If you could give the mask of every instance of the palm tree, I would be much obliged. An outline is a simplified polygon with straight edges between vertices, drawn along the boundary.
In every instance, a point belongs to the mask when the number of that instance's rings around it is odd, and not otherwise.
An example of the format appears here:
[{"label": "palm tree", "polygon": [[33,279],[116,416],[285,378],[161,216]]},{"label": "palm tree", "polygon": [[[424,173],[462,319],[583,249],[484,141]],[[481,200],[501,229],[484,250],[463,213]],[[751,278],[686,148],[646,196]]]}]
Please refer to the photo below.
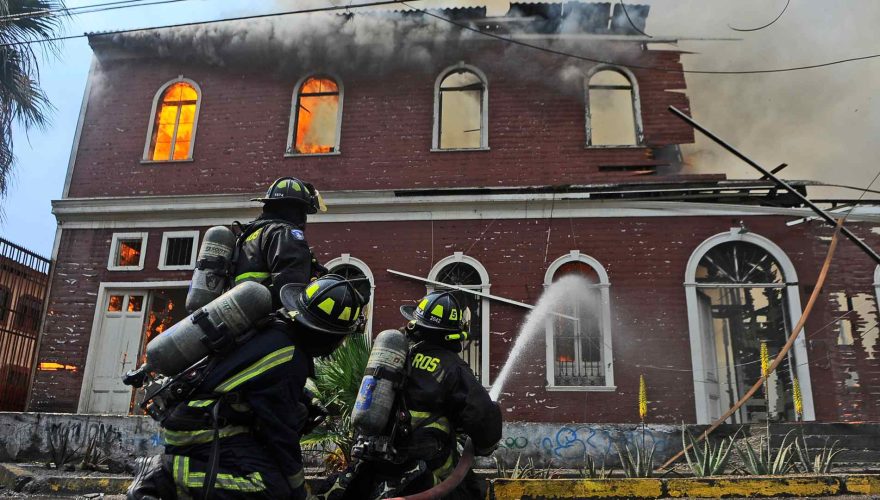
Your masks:
[{"label": "palm tree", "polygon": [[0,55],[2,59],[0,66],[0,199],[6,196],[15,160],[13,150],[12,126],[15,121],[27,130],[32,128],[43,129],[48,123],[48,117],[53,108],[46,95],[39,86],[38,56],[58,56],[59,45],[54,41],[38,42],[56,37],[61,29],[65,13],[63,0],[0,0]]}]

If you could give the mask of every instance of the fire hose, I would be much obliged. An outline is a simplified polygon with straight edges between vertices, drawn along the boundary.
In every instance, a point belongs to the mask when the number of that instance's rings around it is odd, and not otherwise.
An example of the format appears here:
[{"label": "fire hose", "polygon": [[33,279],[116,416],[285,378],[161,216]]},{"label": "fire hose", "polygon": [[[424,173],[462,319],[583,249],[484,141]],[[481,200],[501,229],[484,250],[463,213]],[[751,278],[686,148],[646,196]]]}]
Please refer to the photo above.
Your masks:
[{"label": "fire hose", "polygon": [[464,445],[462,454],[456,466],[450,475],[440,483],[425,491],[404,497],[399,497],[393,498],[390,500],[436,500],[448,495],[462,482],[472,466],[474,459],[474,450],[472,441],[469,436]]}]

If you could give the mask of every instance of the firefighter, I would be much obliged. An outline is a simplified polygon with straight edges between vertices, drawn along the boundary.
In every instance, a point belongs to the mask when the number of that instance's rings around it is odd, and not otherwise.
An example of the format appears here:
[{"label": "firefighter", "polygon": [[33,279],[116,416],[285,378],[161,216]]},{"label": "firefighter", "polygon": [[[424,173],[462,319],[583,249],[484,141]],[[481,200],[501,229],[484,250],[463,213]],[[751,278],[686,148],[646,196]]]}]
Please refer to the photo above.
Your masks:
[{"label": "firefighter", "polygon": [[328,272],[314,257],[305,238],[305,228],[308,214],[314,214],[323,206],[319,193],[312,185],[291,177],[282,177],[273,182],[264,198],[256,198],[251,201],[260,201],[264,204],[262,214],[255,220],[244,226],[233,258],[234,268],[233,285],[246,281],[256,281],[269,287],[272,293],[274,307],[280,307],[279,290],[288,283],[306,283],[310,280]]},{"label": "firefighter", "polygon": [[[402,329],[410,341],[408,376],[398,397],[410,415],[411,432],[408,437],[396,438],[395,447],[400,456],[395,461],[372,460],[366,455],[346,472],[330,480],[321,488],[324,492],[318,497],[332,500],[341,499],[384,498],[411,494],[429,489],[447,477],[453,470],[458,460],[457,431],[466,434],[472,439],[477,456],[488,456],[494,451],[501,437],[502,419],[499,406],[491,400],[486,390],[460,356],[463,341],[468,337],[468,326],[459,301],[453,293],[447,291],[428,294],[415,306],[401,306],[401,312],[409,323]],[[460,499],[478,499],[484,497],[474,474],[471,470],[458,488],[447,498]]]},{"label": "firefighter", "polygon": [[202,380],[192,393],[177,404],[162,421],[161,430],[166,454],[152,458],[135,479],[128,491],[129,499],[181,499],[185,498],[250,499],[307,499],[299,437],[309,431],[309,398],[304,390],[306,378],[314,374],[313,357],[330,355],[349,334],[363,331],[364,320],[361,313],[365,300],[348,281],[337,275],[327,275],[303,287],[287,284],[279,293],[283,307],[264,328],[230,354],[210,363]]}]

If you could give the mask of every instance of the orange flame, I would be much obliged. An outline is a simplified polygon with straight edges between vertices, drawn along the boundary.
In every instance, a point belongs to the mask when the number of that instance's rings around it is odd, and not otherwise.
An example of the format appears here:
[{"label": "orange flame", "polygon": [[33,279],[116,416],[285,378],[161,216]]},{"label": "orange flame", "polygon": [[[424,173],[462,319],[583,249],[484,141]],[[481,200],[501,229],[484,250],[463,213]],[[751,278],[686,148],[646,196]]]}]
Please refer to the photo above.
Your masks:
[{"label": "orange flame", "polygon": [[57,371],[64,370],[72,372],[77,372],[77,367],[72,365],[68,365],[54,362],[39,362],[38,369],[42,371]]},{"label": "orange flame", "polygon": [[338,105],[339,101],[339,92],[337,84],[332,79],[320,78],[311,78],[302,84],[297,103],[297,123],[295,139],[295,152],[303,154],[316,154],[333,152],[335,148]]},{"label": "orange flame", "polygon": [[151,159],[155,161],[182,160],[189,158],[198,96],[194,88],[186,83],[180,82],[172,85],[166,90],[156,116],[153,135],[153,149]]}]

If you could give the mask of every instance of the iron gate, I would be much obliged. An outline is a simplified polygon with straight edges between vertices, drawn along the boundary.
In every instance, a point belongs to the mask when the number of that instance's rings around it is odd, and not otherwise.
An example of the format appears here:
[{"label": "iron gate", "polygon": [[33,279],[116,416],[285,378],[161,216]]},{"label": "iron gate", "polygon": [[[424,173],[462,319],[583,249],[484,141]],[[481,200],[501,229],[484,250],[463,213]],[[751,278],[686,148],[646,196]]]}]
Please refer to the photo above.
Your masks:
[{"label": "iron gate", "polygon": [[43,306],[48,289],[50,260],[1,238],[0,239],[0,411],[24,411],[32,369],[35,359]]}]

